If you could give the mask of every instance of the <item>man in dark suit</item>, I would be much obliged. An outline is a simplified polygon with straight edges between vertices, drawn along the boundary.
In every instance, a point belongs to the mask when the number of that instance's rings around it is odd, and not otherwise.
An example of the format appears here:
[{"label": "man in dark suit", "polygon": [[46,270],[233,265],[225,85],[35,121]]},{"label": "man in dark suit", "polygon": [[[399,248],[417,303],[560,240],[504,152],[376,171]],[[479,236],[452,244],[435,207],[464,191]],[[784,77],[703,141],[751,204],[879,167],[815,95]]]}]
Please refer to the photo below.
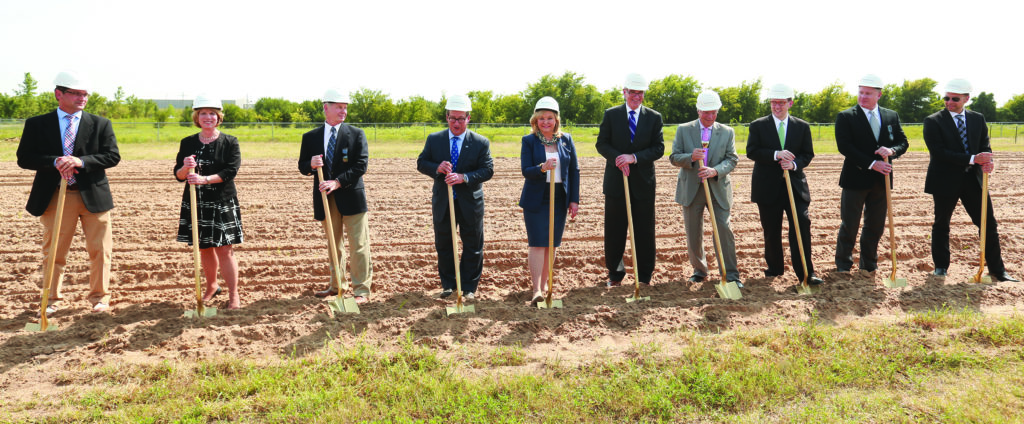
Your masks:
[{"label": "man in dark suit", "polygon": [[862,212],[864,216],[864,227],[860,243],[860,269],[872,273],[877,267],[877,245],[884,231],[887,212],[884,177],[892,172],[892,165],[885,162],[885,158],[896,158],[905,153],[909,146],[907,138],[900,125],[898,114],[894,111],[878,106],[883,85],[879,77],[869,74],[862,78],[859,84],[857,105],[838,114],[835,126],[835,136],[838,150],[845,157],[839,183],[842,188],[841,201],[841,224],[838,232],[835,261],[838,272],[849,272],[853,264],[852,251],[859,227]]},{"label": "man in dark suit", "polygon": [[[788,217],[789,227],[789,243],[792,265],[799,280],[804,281],[803,263],[807,266],[808,284],[821,284],[822,280],[815,275],[811,255],[810,220],[808,210],[810,199],[809,188],[804,170],[814,157],[810,127],[806,121],[790,116],[788,112],[793,104],[794,90],[785,84],[777,84],[770,89],[768,95],[772,114],[755,120],[750,124],[746,151],[747,157],[755,162],[751,180],[751,201],[757,204],[764,237],[764,255],[768,267],[764,272],[766,277],[781,276],[784,270],[781,230],[781,220],[784,212]],[[792,214],[784,171],[789,171],[797,217]],[[804,258],[800,257],[794,217],[799,222],[800,237],[804,250]]]},{"label": "man in dark suit", "polygon": [[493,168],[488,139],[467,129],[470,120],[471,102],[466,95],[458,94],[448,98],[446,105],[446,117],[449,129],[431,134],[427,137],[424,148],[417,160],[417,169],[434,180],[432,191],[432,211],[439,272],[442,286],[441,299],[450,296],[456,287],[454,257],[452,239],[454,230],[450,222],[447,185],[453,188],[455,217],[463,247],[459,266],[462,290],[466,299],[473,300],[482,274],[483,258],[483,242],[484,193],[481,184],[493,177]]},{"label": "man in dark suit", "polygon": [[[994,161],[989,140],[987,125],[983,114],[964,108],[970,98],[971,84],[963,79],[954,79],[947,84],[944,98],[946,108],[929,116],[924,121],[924,137],[931,157],[925,181],[925,192],[933,195],[935,218],[932,229],[932,255],[935,268],[934,275],[945,276],[950,263],[949,237],[951,217],[959,199],[975,225],[980,227],[982,173],[991,173],[994,168]],[[985,258],[991,277],[999,281],[1019,281],[1007,273],[1002,259],[998,231],[990,198],[986,198],[987,210]]]},{"label": "man in dark suit", "polygon": [[[349,255],[349,267],[352,278],[354,300],[360,304],[367,302],[371,293],[372,273],[366,199],[362,177],[366,172],[368,164],[368,149],[364,131],[344,123],[350,101],[348,94],[332,88],[325,93],[323,101],[325,124],[305,133],[302,138],[298,168],[303,175],[315,175],[317,168],[325,167],[325,181],[314,176],[313,195],[314,219],[322,222],[325,232],[332,231],[336,242],[336,253],[341,267],[340,274],[343,279],[346,256],[344,250],[343,233],[348,233]],[[318,297],[336,296],[339,282],[334,281],[335,272],[330,272],[331,280],[326,288],[314,294]],[[321,191],[328,194],[327,210],[331,215],[332,228],[327,227]]]},{"label": "man in dark suit", "polygon": [[608,278],[607,287],[619,286],[625,275],[623,256],[627,244],[628,226],[623,175],[628,176],[637,257],[632,258],[641,283],[650,284],[655,264],[656,247],[655,236],[655,189],[656,183],[654,162],[664,155],[663,124],[661,113],[641,105],[648,86],[647,80],[639,74],[631,74],[626,77],[623,93],[626,103],[606,110],[601,123],[596,143],[597,150],[606,160],[603,184],[605,203],[604,247]]},{"label": "man in dark suit", "polygon": [[[50,255],[55,255],[55,267],[52,280],[42,282],[50,286],[47,313],[52,314],[62,307],[62,284],[66,259],[76,228],[77,221],[81,223],[90,260],[90,289],[87,299],[92,303],[94,312],[104,312],[109,309],[110,295],[109,288],[112,247],[112,228],[110,210],[114,207],[105,169],[118,165],[120,157],[111,121],[83,111],[88,101],[88,86],[73,72],[61,72],[56,76],[54,93],[58,103],[57,111],[30,118],[26,122],[17,152],[18,165],[22,168],[36,171],[26,208],[31,215],[40,216],[44,229],[43,247],[44,263],[48,263]],[[68,182],[57,247],[50,246],[61,177]]]}]

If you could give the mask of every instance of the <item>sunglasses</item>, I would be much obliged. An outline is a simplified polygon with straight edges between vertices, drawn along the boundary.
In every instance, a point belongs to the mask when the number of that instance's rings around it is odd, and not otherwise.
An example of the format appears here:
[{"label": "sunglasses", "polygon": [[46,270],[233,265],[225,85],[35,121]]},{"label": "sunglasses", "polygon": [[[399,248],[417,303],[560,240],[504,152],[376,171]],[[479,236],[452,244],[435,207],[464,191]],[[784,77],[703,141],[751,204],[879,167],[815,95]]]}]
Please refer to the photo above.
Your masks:
[{"label": "sunglasses", "polygon": [[959,102],[961,101],[961,97],[949,97],[947,96],[942,98],[944,102],[947,102],[952,100],[954,102]]}]

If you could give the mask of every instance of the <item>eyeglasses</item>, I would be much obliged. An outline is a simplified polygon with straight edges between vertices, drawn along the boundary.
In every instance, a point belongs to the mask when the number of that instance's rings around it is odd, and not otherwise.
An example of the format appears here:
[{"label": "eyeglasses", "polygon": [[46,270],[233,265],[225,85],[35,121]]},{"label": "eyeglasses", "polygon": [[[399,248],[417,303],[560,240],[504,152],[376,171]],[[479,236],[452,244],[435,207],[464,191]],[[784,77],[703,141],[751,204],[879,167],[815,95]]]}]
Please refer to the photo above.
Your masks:
[{"label": "eyeglasses", "polygon": [[961,97],[949,97],[947,96],[942,98],[944,102],[947,102],[952,100],[954,102],[959,102],[961,101]]},{"label": "eyeglasses", "polygon": [[628,95],[626,96],[639,97],[643,97],[643,96],[645,92],[640,90],[633,90],[627,89],[626,94]]},{"label": "eyeglasses", "polygon": [[63,93],[67,95],[79,97],[88,97],[89,93],[85,91],[84,91],[62,90]]},{"label": "eyeglasses", "polygon": [[446,117],[447,121],[454,123],[465,123],[467,119],[466,117],[461,117],[457,118],[451,117]]}]

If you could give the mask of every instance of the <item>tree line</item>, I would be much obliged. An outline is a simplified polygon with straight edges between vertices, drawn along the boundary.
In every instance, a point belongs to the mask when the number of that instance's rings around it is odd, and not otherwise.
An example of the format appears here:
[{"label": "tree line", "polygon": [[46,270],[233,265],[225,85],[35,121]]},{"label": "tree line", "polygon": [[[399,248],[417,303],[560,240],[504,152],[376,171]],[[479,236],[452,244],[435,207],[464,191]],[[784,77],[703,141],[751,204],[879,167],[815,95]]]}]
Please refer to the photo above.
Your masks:
[{"label": "tree line", "polygon": [[[531,83],[520,93],[496,94],[492,91],[472,91],[466,94],[473,100],[473,122],[519,124],[528,123],[534,103],[544,96],[551,96],[559,101],[563,123],[571,124],[599,124],[604,110],[623,102],[620,86],[603,91],[585,81],[584,75],[569,71],[559,76],[548,74]],[[718,91],[723,104],[718,116],[720,122],[745,123],[770,113],[768,100],[759,98],[764,87],[760,79],[729,87],[708,87],[690,76],[670,75],[651,82],[644,104],[662,113],[665,123],[682,123],[696,119],[695,99],[703,89]],[[351,123],[395,123],[438,122],[443,120],[446,97],[434,102],[418,95],[396,100],[380,90],[361,88],[352,93],[347,121]],[[155,102],[128,95],[119,86],[111,98],[92,92],[86,110],[113,119],[164,122],[191,122],[191,110],[177,110],[172,106],[158,108]],[[897,111],[904,122],[921,122],[928,115],[944,107],[937,81],[926,78],[885,85],[879,105]],[[318,122],[322,120],[322,105],[318,99],[295,102],[279,98],[260,98],[250,110],[234,105],[224,105],[225,122]],[[843,84],[837,81],[817,92],[796,92],[791,114],[813,123],[832,123],[838,112],[856,104],[856,96],[845,91]],[[22,119],[50,111],[58,106],[49,87],[40,88],[30,73],[25,73],[23,81],[12,94],[0,93],[0,118]],[[980,92],[973,96],[968,107],[983,114],[989,122],[1024,122],[1024,93],[1015,96],[998,108],[992,93]]]}]

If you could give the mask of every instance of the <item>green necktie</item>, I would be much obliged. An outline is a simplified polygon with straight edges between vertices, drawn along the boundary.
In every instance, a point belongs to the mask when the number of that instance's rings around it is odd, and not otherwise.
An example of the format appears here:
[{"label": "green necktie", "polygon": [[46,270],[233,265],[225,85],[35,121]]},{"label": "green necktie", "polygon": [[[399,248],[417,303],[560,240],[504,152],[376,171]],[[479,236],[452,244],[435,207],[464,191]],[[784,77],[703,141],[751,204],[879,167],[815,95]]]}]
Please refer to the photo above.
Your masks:
[{"label": "green necktie", "polygon": [[786,131],[785,130],[785,125],[786,121],[780,121],[780,123],[778,127],[778,135],[780,142],[780,146],[784,149]]}]

